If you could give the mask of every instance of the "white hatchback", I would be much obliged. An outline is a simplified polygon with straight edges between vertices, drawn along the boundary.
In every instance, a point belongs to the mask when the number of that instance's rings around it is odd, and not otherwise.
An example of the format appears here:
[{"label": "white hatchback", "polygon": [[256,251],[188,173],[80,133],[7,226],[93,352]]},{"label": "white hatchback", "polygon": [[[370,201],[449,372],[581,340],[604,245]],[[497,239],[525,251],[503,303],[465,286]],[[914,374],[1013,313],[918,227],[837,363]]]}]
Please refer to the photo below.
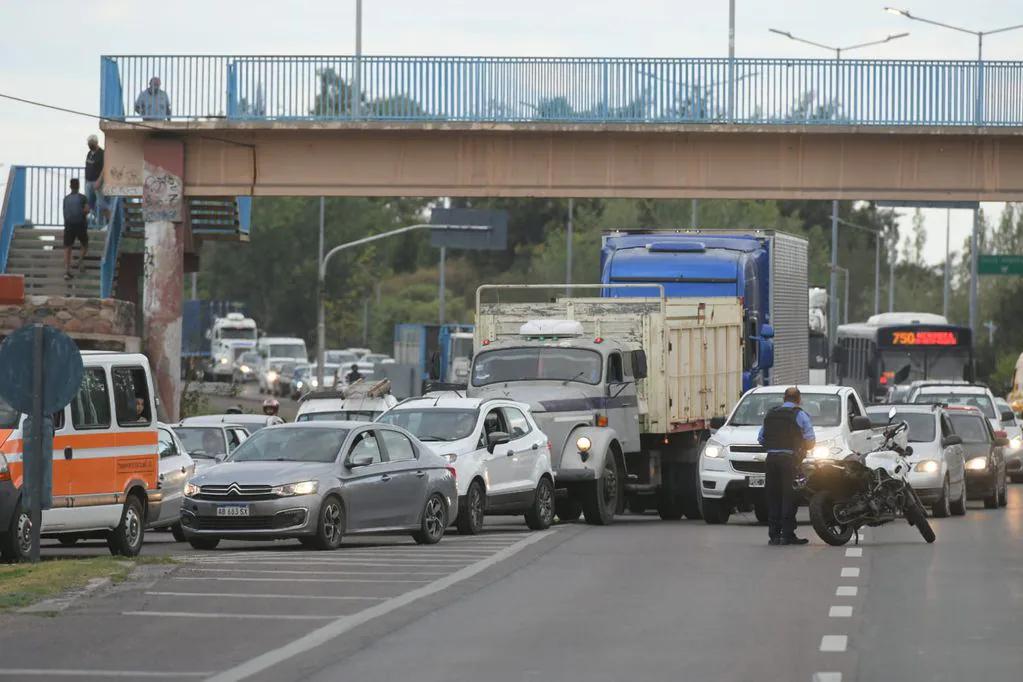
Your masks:
[{"label": "white hatchback", "polygon": [[467,398],[453,395],[430,395],[404,401],[379,417],[378,421],[404,427],[438,454],[449,460],[455,470],[459,501],[457,524],[460,533],[472,534],[481,533],[485,514],[524,514],[528,526],[536,531],[550,527],[554,516],[554,477],[551,465],[549,440],[536,424],[527,405],[512,400]]}]

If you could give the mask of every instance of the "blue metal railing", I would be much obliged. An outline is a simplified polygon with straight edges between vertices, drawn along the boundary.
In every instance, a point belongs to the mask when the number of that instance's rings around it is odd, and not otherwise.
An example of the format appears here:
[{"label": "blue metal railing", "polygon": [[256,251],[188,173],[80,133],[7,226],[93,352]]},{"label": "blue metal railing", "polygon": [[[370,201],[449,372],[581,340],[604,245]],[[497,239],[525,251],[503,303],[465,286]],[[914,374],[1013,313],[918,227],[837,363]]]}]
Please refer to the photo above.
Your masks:
[{"label": "blue metal railing", "polygon": [[4,195],[3,203],[0,207],[0,273],[6,273],[7,262],[16,226],[24,223],[25,217],[25,179],[26,171],[24,167],[15,166],[10,169]]},{"label": "blue metal railing", "polygon": [[100,298],[110,298],[113,293],[113,287],[119,253],[119,249],[125,221],[125,200],[121,197],[115,197],[110,201],[111,207],[111,215],[107,230],[107,237],[100,267]]},{"label": "blue metal railing", "polygon": [[430,121],[628,123],[690,123],[1023,126],[1023,63],[932,60],[726,59],[532,58],[465,57],[237,56],[108,56],[101,59],[101,112],[112,118],[134,117],[137,98],[153,76],[159,76],[171,103],[170,119]]}]

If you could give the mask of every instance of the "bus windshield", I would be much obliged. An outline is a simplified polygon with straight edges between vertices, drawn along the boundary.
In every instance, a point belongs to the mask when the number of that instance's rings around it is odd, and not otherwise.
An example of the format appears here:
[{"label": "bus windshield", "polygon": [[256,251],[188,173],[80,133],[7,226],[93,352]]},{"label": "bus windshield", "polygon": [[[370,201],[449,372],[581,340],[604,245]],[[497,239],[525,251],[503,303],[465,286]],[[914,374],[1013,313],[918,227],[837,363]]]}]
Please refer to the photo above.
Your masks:
[{"label": "bus windshield", "polygon": [[885,349],[880,352],[882,372],[899,373],[904,367],[909,366],[909,374],[904,383],[926,379],[945,379],[962,380],[967,378],[970,361],[969,349],[961,347],[917,347],[898,349]]}]

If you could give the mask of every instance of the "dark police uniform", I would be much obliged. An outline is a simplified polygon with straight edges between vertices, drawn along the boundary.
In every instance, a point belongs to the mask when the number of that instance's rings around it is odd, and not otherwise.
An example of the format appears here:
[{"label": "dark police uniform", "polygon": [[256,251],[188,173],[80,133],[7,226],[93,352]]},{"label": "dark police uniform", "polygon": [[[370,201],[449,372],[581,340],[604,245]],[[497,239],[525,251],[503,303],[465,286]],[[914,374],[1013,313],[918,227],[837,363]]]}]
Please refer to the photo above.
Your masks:
[{"label": "dark police uniform", "polygon": [[758,440],[767,449],[765,491],[769,521],[769,533],[772,540],[786,541],[795,537],[796,519],[798,501],[792,484],[796,467],[801,459],[806,442],[816,439],[809,416],[797,404],[786,402],[767,413]]}]

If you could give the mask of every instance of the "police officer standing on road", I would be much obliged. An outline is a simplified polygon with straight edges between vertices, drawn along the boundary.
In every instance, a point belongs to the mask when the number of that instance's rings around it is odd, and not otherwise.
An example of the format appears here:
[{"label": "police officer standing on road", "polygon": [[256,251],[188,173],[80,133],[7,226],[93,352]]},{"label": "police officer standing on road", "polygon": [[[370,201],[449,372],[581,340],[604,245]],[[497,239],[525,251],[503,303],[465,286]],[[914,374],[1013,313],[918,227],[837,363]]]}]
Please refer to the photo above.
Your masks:
[{"label": "police officer standing on road", "polygon": [[770,545],[804,545],[809,541],[795,535],[798,502],[793,486],[794,474],[803,457],[815,445],[815,435],[809,415],[800,408],[801,396],[798,387],[790,387],[785,391],[782,405],[771,409],[766,415],[757,440],[767,449],[765,493],[768,508]]}]

